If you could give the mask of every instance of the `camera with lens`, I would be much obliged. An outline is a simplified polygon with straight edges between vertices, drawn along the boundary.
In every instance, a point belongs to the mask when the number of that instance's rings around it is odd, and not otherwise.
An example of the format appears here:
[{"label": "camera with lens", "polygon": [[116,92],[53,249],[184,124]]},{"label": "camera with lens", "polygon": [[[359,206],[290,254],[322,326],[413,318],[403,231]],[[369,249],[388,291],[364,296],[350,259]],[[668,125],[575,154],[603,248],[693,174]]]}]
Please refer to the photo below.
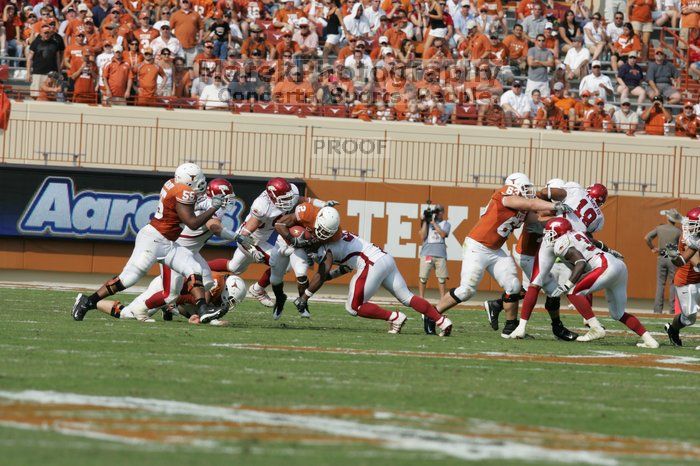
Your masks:
[{"label": "camera with lens", "polygon": [[432,222],[433,218],[435,214],[441,211],[441,209],[436,205],[431,204],[431,200],[427,200],[428,207],[423,211],[423,220],[428,223]]}]

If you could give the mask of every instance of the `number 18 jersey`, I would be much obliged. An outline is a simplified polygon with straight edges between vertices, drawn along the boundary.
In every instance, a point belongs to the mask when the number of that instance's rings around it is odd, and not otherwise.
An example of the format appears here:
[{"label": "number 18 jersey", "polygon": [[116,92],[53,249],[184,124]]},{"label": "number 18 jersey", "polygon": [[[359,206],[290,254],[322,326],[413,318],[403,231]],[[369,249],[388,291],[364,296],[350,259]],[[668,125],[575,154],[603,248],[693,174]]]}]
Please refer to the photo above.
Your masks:
[{"label": "number 18 jersey", "polygon": [[515,195],[514,188],[508,186],[504,186],[493,193],[486,210],[469,233],[468,237],[478,242],[491,249],[496,250],[501,248],[511,233],[522,225],[526,217],[526,213],[511,209],[503,205],[503,198],[511,195]]},{"label": "number 18 jersey", "polygon": [[566,217],[570,222],[575,231],[579,231],[586,232],[591,234],[601,230],[604,224],[604,216],[600,208],[583,187],[575,183],[567,183],[564,187],[567,193],[564,203],[571,208],[574,212],[566,213]]}]

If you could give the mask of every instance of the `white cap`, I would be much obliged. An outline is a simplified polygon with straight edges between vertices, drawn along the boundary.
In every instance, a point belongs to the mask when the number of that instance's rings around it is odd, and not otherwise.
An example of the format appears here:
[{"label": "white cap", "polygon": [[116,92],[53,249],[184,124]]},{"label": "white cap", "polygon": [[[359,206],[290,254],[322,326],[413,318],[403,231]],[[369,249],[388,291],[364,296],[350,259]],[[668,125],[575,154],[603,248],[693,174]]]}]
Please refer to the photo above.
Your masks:
[{"label": "white cap", "polygon": [[466,25],[467,30],[470,30],[476,27],[477,25],[475,21],[473,20],[468,20],[466,24]]},{"label": "white cap", "polygon": [[471,6],[469,0],[464,0],[461,2],[461,6]]},{"label": "white cap", "polygon": [[387,36],[380,36],[378,40],[378,44],[387,43],[388,45],[389,41]]},{"label": "white cap", "polygon": [[89,9],[86,4],[82,3],[78,5],[77,10],[80,11],[89,11]]},{"label": "white cap", "polygon": [[307,25],[309,24],[309,20],[305,17],[301,17],[297,22],[298,26]]},{"label": "white cap", "polygon": [[561,82],[556,82],[553,87],[555,91],[560,90],[562,90],[564,88],[564,84]]},{"label": "white cap", "polygon": [[550,22],[546,22],[545,25],[545,29],[553,29],[553,24]]},{"label": "white cap", "polygon": [[394,52],[393,48],[389,47],[382,47],[381,50],[381,55],[383,56],[389,54],[389,53],[394,54]]},{"label": "white cap", "polygon": [[598,60],[593,60],[591,64],[592,67],[599,66],[599,67],[601,66],[601,62]]},{"label": "white cap", "polygon": [[160,25],[161,30],[163,26],[167,26],[170,27],[170,22],[168,21],[160,21],[161,24]]},{"label": "white cap", "polygon": [[123,47],[119,44],[117,44],[113,46],[113,51],[116,52],[121,52],[123,51]]}]

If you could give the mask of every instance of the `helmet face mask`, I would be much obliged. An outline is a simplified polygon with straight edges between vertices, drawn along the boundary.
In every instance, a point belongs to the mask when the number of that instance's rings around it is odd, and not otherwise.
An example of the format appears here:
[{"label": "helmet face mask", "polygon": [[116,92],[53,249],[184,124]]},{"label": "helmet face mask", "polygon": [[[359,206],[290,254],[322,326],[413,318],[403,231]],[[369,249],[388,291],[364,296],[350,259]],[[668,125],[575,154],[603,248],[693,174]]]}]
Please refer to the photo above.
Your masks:
[{"label": "helmet face mask", "polygon": [[506,185],[511,187],[515,189],[515,194],[523,197],[529,199],[534,199],[536,196],[536,188],[530,180],[525,174],[521,173],[512,173],[506,180]]},{"label": "helmet face mask", "polygon": [[232,185],[228,180],[221,178],[217,178],[210,181],[207,187],[206,191],[206,195],[211,198],[216,195],[224,196],[224,201],[223,208],[228,209],[232,206],[234,202],[235,196]]},{"label": "helmet face mask", "polygon": [[233,311],[237,305],[243,301],[246,295],[246,291],[245,282],[240,277],[233,275],[227,277],[221,296],[222,302],[228,306],[229,311]]},{"label": "helmet face mask", "polygon": [[195,193],[200,194],[204,193],[206,191],[207,185],[206,179],[200,167],[193,163],[184,163],[177,167],[175,174],[175,182],[186,185],[192,188]]},{"label": "helmet face mask", "polygon": [[275,206],[284,212],[291,210],[295,204],[295,198],[298,202],[298,196],[295,197],[295,194],[289,182],[283,178],[278,177],[272,179],[267,183],[266,190],[268,196]]},{"label": "helmet face mask", "polygon": [[684,216],[681,223],[683,235],[683,237],[700,236],[700,206],[690,210],[685,217]]},{"label": "helmet face mask", "polygon": [[587,187],[586,190],[588,194],[599,206],[604,204],[607,200],[608,192],[607,188],[603,184],[597,183]]},{"label": "helmet face mask", "polygon": [[566,218],[556,217],[549,220],[545,225],[543,239],[543,244],[549,246],[553,245],[556,240],[566,234],[567,232],[572,231],[572,225]]}]

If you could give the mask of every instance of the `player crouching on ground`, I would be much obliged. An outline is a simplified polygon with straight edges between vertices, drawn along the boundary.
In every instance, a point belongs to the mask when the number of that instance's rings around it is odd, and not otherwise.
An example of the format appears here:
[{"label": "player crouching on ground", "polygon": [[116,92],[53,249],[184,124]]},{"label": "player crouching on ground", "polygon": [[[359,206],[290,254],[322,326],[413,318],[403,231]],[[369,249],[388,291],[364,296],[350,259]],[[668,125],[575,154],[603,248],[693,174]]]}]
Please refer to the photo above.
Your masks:
[{"label": "player crouching on ground", "polygon": [[[674,278],[674,284],[676,288],[676,300],[682,312],[676,315],[671,323],[665,324],[665,329],[673,345],[682,346],[682,341],[680,337],[680,330],[695,323],[700,304],[700,252],[700,206],[689,211],[682,221],[682,236],[677,249],[670,244],[659,252],[662,256],[669,257],[678,268]],[[700,345],[695,349],[700,350]]]},{"label": "player crouching on ground", "polygon": [[[380,286],[387,290],[403,304],[436,321],[441,331],[440,336],[449,336],[453,327],[451,321],[438,313],[436,308],[424,299],[411,293],[396,265],[393,257],[371,243],[351,233],[339,230],[339,213],[333,207],[325,207],[317,214],[314,226],[314,236],[321,241],[335,239],[319,246],[316,252],[316,259],[319,263],[318,271],[311,279],[308,287],[300,298],[294,302],[300,313],[308,309],[308,300],[327,281],[354,270],[355,273],[350,283],[346,309],[351,315],[372,319],[381,319],[389,322],[389,333],[399,334],[407,318],[404,313],[397,311],[389,311],[369,301],[374,295]],[[308,245],[314,247],[313,238]],[[334,264],[339,266],[332,270]]]},{"label": "player crouching on ground", "polygon": [[[214,287],[210,290],[211,296],[211,304],[224,309],[223,313],[216,319],[209,321],[209,325],[220,326],[227,326],[228,322],[220,319],[223,315],[234,310],[236,306],[244,300],[246,295],[245,283],[240,277],[213,272]],[[189,323],[200,324],[200,318],[193,303],[192,295],[184,290],[173,305],[169,306],[171,315],[179,315],[189,319]],[[102,300],[97,303],[97,310],[119,319],[136,319],[137,315],[127,306],[122,305],[119,301]],[[149,310],[146,322],[154,322],[153,315],[159,308]]]},{"label": "player crouching on ground", "polygon": [[[591,241],[583,232],[574,231],[569,220],[562,218],[553,218],[547,222],[544,231],[544,238],[542,248],[550,248],[554,256],[565,262],[572,270],[569,280],[564,284],[559,286],[551,295],[555,297],[565,294],[570,295],[588,295],[600,290],[605,290],[606,298],[608,302],[610,316],[614,319],[619,321],[643,338],[637,346],[645,348],[658,348],[659,344],[651,335],[636,317],[626,312],[628,271],[625,263],[613,255],[598,248]],[[546,270],[541,270],[543,274],[550,273]]]}]

